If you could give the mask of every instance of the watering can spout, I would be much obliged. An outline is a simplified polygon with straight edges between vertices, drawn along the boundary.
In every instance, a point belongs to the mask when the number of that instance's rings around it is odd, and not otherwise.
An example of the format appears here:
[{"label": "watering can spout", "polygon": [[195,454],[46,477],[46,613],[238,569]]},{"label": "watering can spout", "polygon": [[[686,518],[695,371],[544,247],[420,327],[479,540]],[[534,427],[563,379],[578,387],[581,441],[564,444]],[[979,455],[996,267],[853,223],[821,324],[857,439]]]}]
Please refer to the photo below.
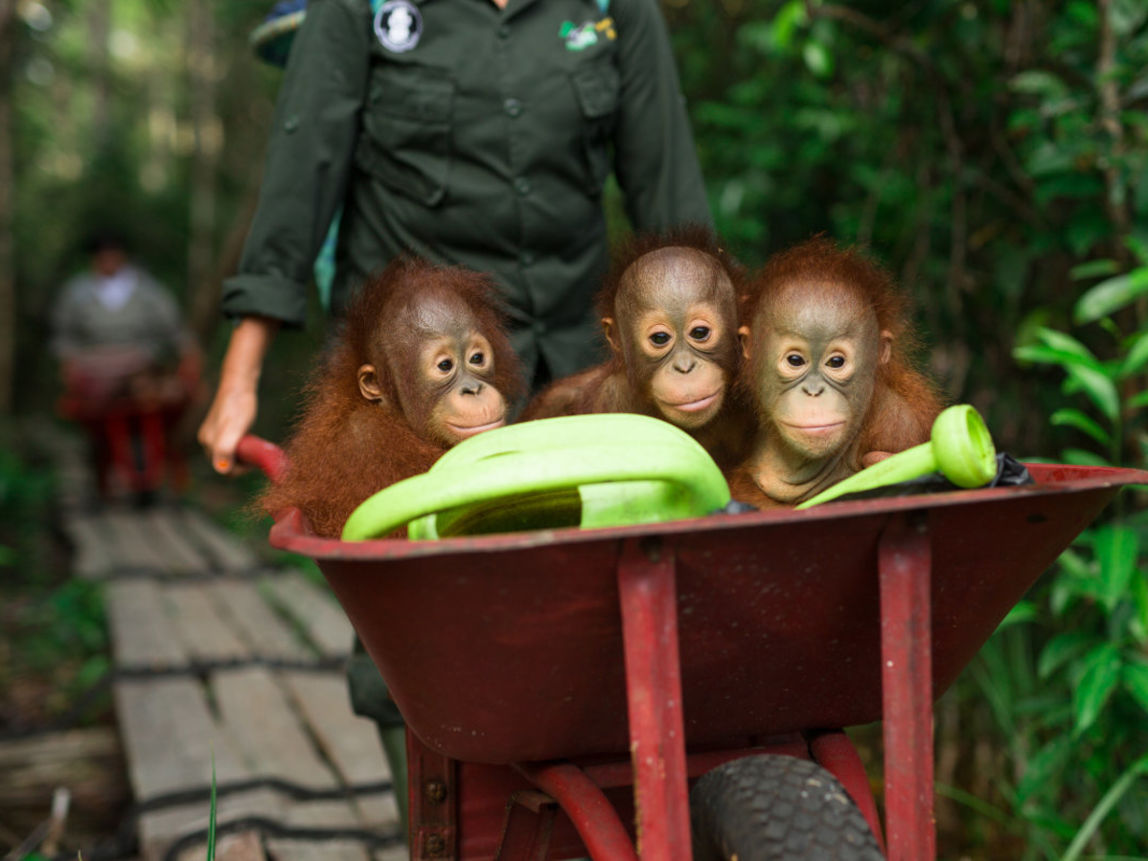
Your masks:
[{"label": "watering can spout", "polygon": [[995,448],[984,420],[970,404],[951,406],[940,413],[933,425],[930,441],[893,455],[845,479],[796,507],[803,510],[847,494],[866,491],[916,478],[938,471],[960,488],[982,487],[992,481],[997,471]]}]

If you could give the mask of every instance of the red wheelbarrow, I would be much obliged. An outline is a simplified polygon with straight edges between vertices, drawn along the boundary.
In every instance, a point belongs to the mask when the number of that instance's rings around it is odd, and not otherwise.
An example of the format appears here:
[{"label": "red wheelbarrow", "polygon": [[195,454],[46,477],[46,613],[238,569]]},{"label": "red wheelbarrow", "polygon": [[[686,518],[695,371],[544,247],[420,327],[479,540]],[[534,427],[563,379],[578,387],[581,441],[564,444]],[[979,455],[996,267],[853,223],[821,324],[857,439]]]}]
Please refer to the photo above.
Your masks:
[{"label": "red wheelbarrow", "polygon": [[198,356],[189,354],[175,371],[156,370],[146,354],[130,348],[101,348],[69,362],[64,371],[64,390],[57,402],[58,414],[83,426],[89,436],[100,498],[110,500],[116,491],[127,491],[143,501],[162,488],[166,474],[174,490],[182,491],[188,482],[188,469],[182,449],[173,443],[173,430],[191,405],[200,386]]},{"label": "red wheelbarrow", "polygon": [[[805,511],[772,511],[595,530],[562,529],[423,542],[392,540],[346,542],[317,538],[297,509],[286,512],[271,529],[271,545],[315,558],[385,680],[408,725],[410,844],[413,859],[691,858],[689,782],[716,767],[752,755],[781,754],[813,761],[837,777],[880,842],[882,830],[863,767],[840,727],[884,720],[887,857],[915,861],[934,857],[932,703],[956,678],[1013,605],[1123,485],[1148,483],[1148,471],[1031,464],[1035,485],[833,504]],[[239,453],[274,478],[285,464],[279,448],[248,437]]]}]

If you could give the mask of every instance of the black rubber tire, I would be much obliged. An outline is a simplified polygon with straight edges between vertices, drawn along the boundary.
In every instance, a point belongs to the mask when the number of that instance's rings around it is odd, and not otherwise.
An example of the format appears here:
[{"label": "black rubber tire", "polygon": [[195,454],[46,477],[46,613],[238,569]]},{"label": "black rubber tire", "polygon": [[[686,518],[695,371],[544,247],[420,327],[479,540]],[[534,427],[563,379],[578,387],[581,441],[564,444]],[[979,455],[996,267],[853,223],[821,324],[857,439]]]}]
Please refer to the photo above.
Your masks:
[{"label": "black rubber tire", "polygon": [[690,796],[693,861],[792,861],[796,859],[822,859],[826,861],[877,861],[884,858],[864,816],[831,773],[810,761],[782,755],[759,755],[734,760],[712,770],[699,779]]}]

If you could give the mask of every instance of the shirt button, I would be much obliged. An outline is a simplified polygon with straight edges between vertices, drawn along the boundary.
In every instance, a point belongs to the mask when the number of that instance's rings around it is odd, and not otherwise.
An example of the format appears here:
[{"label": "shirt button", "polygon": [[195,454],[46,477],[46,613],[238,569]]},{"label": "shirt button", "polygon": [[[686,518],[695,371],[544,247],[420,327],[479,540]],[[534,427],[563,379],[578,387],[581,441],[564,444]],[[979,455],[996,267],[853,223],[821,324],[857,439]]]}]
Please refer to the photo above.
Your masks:
[{"label": "shirt button", "polygon": [[514,189],[521,195],[526,195],[530,193],[531,189],[531,184],[528,178],[520,176],[514,180]]},{"label": "shirt button", "polygon": [[523,251],[520,255],[520,261],[523,266],[530,266],[534,264],[535,260],[535,255],[529,251]]},{"label": "shirt button", "polygon": [[512,98],[507,98],[504,103],[504,107],[505,111],[510,117],[515,118],[521,115],[523,108],[521,103],[519,100]]},{"label": "shirt button", "polygon": [[293,133],[298,128],[300,121],[298,115],[292,115],[285,120],[283,128],[288,133]]},{"label": "shirt button", "polygon": [[498,30],[498,34],[500,38],[505,39],[509,37],[510,33],[510,27],[506,24],[502,24]]}]

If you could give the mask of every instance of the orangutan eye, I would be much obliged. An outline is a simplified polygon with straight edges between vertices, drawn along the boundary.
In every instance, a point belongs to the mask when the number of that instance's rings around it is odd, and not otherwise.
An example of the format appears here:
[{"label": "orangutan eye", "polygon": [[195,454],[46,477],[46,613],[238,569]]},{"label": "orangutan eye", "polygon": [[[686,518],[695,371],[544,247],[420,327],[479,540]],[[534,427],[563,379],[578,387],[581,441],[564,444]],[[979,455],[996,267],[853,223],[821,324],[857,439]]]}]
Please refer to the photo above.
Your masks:
[{"label": "orangutan eye", "polygon": [[805,363],[805,359],[801,355],[792,353],[786,356],[786,361],[791,367],[796,368],[802,367]]},{"label": "orangutan eye", "polygon": [[670,334],[666,332],[656,332],[650,336],[650,341],[656,346],[660,347],[666,345],[670,340]]},{"label": "orangutan eye", "polygon": [[704,341],[708,339],[711,333],[711,329],[709,327],[699,325],[690,330],[689,334],[691,338],[697,341]]},{"label": "orangutan eye", "polygon": [[469,360],[471,364],[476,365],[482,365],[485,360],[485,355],[481,352],[476,352],[472,354]]},{"label": "orangutan eye", "polygon": [[437,368],[444,373],[451,371],[454,365],[452,360],[448,358],[445,358],[437,363]]},{"label": "orangutan eye", "polygon": [[832,356],[827,362],[827,364],[830,368],[837,369],[844,367],[845,363],[845,358],[842,356]]}]

